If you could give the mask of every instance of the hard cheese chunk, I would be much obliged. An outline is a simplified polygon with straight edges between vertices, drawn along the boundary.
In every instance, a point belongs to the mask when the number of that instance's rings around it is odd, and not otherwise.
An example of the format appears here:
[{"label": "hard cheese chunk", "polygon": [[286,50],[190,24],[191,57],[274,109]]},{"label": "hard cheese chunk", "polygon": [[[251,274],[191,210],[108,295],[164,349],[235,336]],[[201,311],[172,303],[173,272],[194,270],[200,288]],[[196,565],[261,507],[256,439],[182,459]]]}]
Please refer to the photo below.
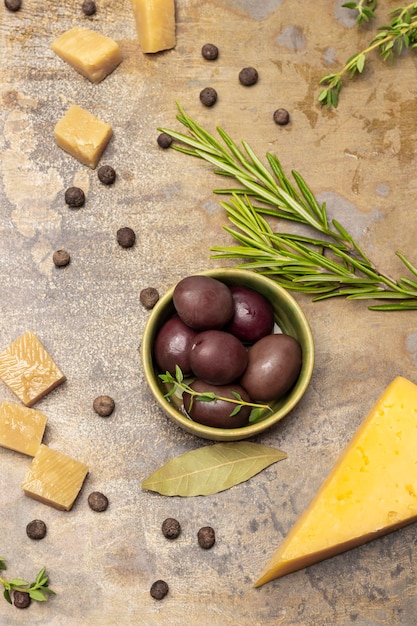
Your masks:
[{"label": "hard cheese chunk", "polygon": [[76,105],[72,105],[62,119],[56,124],[54,132],[58,146],[82,163],[93,169],[96,167],[106,147],[112,136],[112,129],[110,125],[102,121],[86,110]]},{"label": "hard cheese chunk", "polygon": [[25,454],[32,456],[36,454],[42,441],[47,421],[47,417],[39,411],[32,408],[28,408],[13,402],[4,401],[0,405],[0,446]]},{"label": "hard cheese chunk", "polygon": [[255,586],[259,586],[274,579],[362,544],[417,520],[417,386],[404,378],[398,377],[388,387],[365,419],[331,473],[321,487],[308,508],[301,516],[267,564]]},{"label": "hard cheese chunk", "polygon": [[138,37],[141,48],[144,53],[153,53],[173,48],[176,44],[175,21],[175,4],[174,0],[132,0],[133,9]]},{"label": "hard cheese chunk", "polygon": [[0,378],[16,395],[25,405],[30,407],[53,389],[66,380],[65,376],[58,367],[35,334],[31,331],[27,331],[8,346],[0,355]]},{"label": "hard cheese chunk", "polygon": [[122,53],[117,43],[110,38],[94,31],[84,28],[76,26],[64,33],[53,42],[51,46],[52,50],[62,59],[72,66],[74,69],[94,83],[99,83],[119,65],[122,60]]},{"label": "hard cheese chunk", "polygon": [[29,468],[21,486],[26,495],[60,510],[70,510],[81,489],[89,470],[86,465],[72,458],[41,444]]}]

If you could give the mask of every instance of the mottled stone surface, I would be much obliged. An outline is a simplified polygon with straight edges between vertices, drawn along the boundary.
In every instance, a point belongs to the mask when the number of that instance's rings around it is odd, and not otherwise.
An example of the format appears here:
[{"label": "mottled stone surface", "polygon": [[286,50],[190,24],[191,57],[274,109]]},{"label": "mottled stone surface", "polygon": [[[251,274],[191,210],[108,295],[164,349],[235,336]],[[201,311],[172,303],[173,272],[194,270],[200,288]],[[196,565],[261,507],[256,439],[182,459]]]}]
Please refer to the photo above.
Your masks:
[{"label": "mottled stone surface", "polygon": [[[29,458],[7,450],[0,450],[0,502],[1,552],[8,564],[7,575],[31,578],[45,564],[57,596],[22,612],[0,601],[0,625],[11,626],[169,625],[226,626],[278,625],[293,626],[414,626],[417,612],[415,525],[256,590],[251,586],[271,553],[311,498],[374,400],[398,373],[417,382],[416,313],[380,313],[368,311],[366,302],[337,300],[313,304],[307,296],[296,295],[311,323],[316,345],[316,366],[309,391],[291,415],[256,441],[285,449],[289,458],[230,490],[209,498],[167,498],[141,491],[141,480],[172,457],[205,444],[173,426],[156,406],[144,382],[138,349],[149,312],[139,302],[139,292],[152,285],[161,293],[189,273],[220,265],[210,258],[210,246],[229,243],[223,211],[211,191],[222,184],[204,164],[157,146],[157,126],[177,128],[175,100],[210,130],[221,124],[237,142],[244,137],[261,156],[268,151],[277,154],[286,170],[297,169],[333,215],[345,225],[379,266],[396,277],[404,271],[395,253],[398,249],[415,261],[415,179],[417,108],[414,53],[389,66],[372,54],[362,77],[346,86],[337,112],[323,111],[317,103],[318,81],[367,43],[372,27],[358,31],[351,13],[339,1],[271,0],[177,0],[177,48],[145,57],[138,46],[130,0],[101,0],[95,17],[85,18],[78,2],[26,1],[16,14],[0,6],[0,211],[0,351],[27,329],[35,331],[68,380],[35,406],[48,416],[45,443],[88,464],[91,472],[71,512],[58,512],[23,496],[20,486]],[[53,126],[74,102],[111,124],[115,133],[100,163],[114,166],[118,178],[112,187],[101,185],[96,174],[61,151],[54,143]],[[64,31],[77,24],[96,29],[119,42],[125,60],[100,85],[92,85],[54,55],[49,44]],[[102,419],[92,409],[93,400],[102,393],[113,397],[117,406],[110,418]],[[64,193],[68,186],[83,187],[87,204],[76,211],[65,206]],[[176,542],[168,542],[159,530],[165,517],[176,517],[184,529]],[[216,529],[216,547],[202,553],[195,534],[205,524]],[[99,515],[88,508],[87,495],[96,490],[107,494],[111,506]],[[26,523],[43,518],[49,531],[40,543],[26,537]],[[136,230],[135,247],[123,250],[116,242],[116,231],[126,225]],[[237,83],[240,68],[256,66],[261,80],[248,89]],[[149,596],[151,584],[160,578],[167,581],[171,591],[160,604]],[[201,106],[198,93],[210,85],[220,94],[211,110]],[[219,59],[212,64],[201,59],[201,46],[209,41],[219,46]],[[290,110],[291,124],[281,128],[272,123],[273,111],[281,106]],[[60,248],[70,252],[71,264],[56,269],[51,254]],[[0,389],[0,400],[15,400],[4,384]],[[394,5],[379,7],[379,25]]]}]

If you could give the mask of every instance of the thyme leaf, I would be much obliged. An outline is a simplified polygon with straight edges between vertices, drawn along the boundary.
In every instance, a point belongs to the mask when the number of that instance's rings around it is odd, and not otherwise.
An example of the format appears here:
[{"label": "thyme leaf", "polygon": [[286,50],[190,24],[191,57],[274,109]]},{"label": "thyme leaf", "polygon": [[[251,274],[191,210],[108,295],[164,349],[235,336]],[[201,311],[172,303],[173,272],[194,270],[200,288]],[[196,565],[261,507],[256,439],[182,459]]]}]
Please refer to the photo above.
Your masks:
[{"label": "thyme leaf", "polygon": [[[3,586],[3,596],[8,603],[12,604],[12,592],[17,591],[28,593],[31,599],[40,602],[46,601],[48,595],[55,595],[55,592],[48,587],[49,579],[46,573],[45,566],[38,573],[34,582],[30,583],[20,578],[13,578],[8,580],[4,578],[0,577],[0,582]],[[0,571],[6,569],[6,566],[4,557],[0,557]]]},{"label": "thyme leaf", "polygon": [[[378,302],[369,306],[370,310],[388,311],[417,309],[417,281],[404,277],[397,280],[379,270],[341,223],[329,217],[325,203],[319,204],[303,177],[297,171],[292,171],[292,181],[285,173],[277,157],[271,154],[266,155],[267,164],[262,163],[244,140],[240,148],[221,128],[217,130],[223,144],[186,114],[179,102],[177,120],[188,130],[187,134],[164,128],[157,129],[176,139],[172,144],[173,149],[208,162],[219,176],[233,178],[238,184],[237,188],[217,189],[213,192],[229,198],[221,202],[230,224],[223,227],[239,245],[231,246],[214,246],[212,258],[241,259],[240,267],[249,269],[270,277],[286,289],[312,294],[314,301],[335,297],[344,297],[348,299],[390,300],[389,304]],[[273,232],[268,217],[299,223],[315,233],[298,234]],[[397,256],[413,277],[417,277],[417,267],[401,253],[397,252]],[[417,21],[417,1],[415,5]]]},{"label": "thyme leaf", "polygon": [[239,413],[243,406],[253,407],[250,417],[251,423],[258,420],[264,410],[273,411],[269,405],[245,401],[238,392],[232,391],[232,398],[218,395],[213,392],[200,392],[193,389],[190,385],[185,382],[182,371],[177,364],[174,377],[168,370],[165,374],[159,374],[159,377],[163,383],[173,386],[164,396],[168,398],[178,390],[187,393],[191,396],[190,410],[191,409],[193,401],[208,402],[224,401],[235,405],[231,411],[230,418]]},{"label": "thyme leaf", "polygon": [[[377,49],[383,61],[393,60],[395,56],[399,56],[407,48],[411,49],[417,47],[417,2],[413,2],[403,7],[398,7],[390,12],[391,19],[387,24],[378,28],[376,34],[364,49],[350,57],[339,71],[327,74],[320,80],[320,84],[325,86],[318,95],[318,100],[330,109],[338,106],[340,93],[344,84],[343,80],[346,75],[350,78],[362,73],[365,67],[369,53]],[[356,20],[358,24],[369,21],[375,18],[376,0],[360,0],[356,2],[348,2],[341,6],[358,11]]]}]

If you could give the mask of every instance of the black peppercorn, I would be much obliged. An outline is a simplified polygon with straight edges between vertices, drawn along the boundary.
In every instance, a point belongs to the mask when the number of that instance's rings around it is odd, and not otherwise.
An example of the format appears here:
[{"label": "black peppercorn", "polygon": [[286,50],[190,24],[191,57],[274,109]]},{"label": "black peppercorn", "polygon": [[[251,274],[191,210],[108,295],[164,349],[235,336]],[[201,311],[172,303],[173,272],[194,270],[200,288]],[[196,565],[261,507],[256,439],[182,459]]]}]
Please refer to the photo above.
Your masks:
[{"label": "black peppercorn", "polygon": [[13,600],[15,607],[22,609],[28,608],[31,603],[31,599],[29,593],[20,591],[14,591],[13,594]]},{"label": "black peppercorn", "polygon": [[150,591],[151,596],[155,599],[158,600],[162,600],[167,594],[169,590],[168,584],[165,581],[161,580],[156,580],[152,585]]},{"label": "black peppercorn", "polygon": [[98,169],[97,174],[99,179],[103,184],[110,185],[114,183],[116,178],[116,173],[113,167],[109,165],[103,165]]},{"label": "black peppercorn", "polygon": [[87,16],[91,16],[95,14],[96,12],[96,5],[94,1],[92,0],[85,0],[82,4],[82,9],[83,13]]},{"label": "black peppercorn", "polygon": [[103,417],[107,417],[111,415],[115,407],[115,403],[111,396],[103,395],[96,398],[93,403],[93,408],[95,412],[99,415]]},{"label": "black peppercorn", "polygon": [[200,92],[200,100],[202,104],[208,107],[212,106],[216,103],[217,99],[217,93],[215,89],[210,87],[207,87]]},{"label": "black peppercorn", "polygon": [[170,147],[172,143],[173,139],[172,138],[169,134],[165,133],[161,133],[157,138],[157,142],[158,144],[161,148],[166,149]]},{"label": "black peppercorn", "polygon": [[67,266],[70,262],[70,256],[68,252],[64,250],[58,250],[53,253],[53,262],[56,267],[63,267]]},{"label": "black peppercorn", "polygon": [[131,228],[127,227],[121,227],[117,232],[117,240],[120,246],[125,247],[123,248],[128,248],[132,247],[135,243],[136,237],[135,232]]},{"label": "black peppercorn", "polygon": [[159,299],[159,293],[156,289],[152,287],[144,288],[140,293],[140,301],[143,306],[148,309],[152,309],[155,305]]},{"label": "black peppercorn", "polygon": [[212,527],[207,526],[202,528],[198,532],[197,536],[198,538],[198,542],[201,548],[206,549],[211,549],[215,542],[215,532]]},{"label": "black peppercorn", "polygon": [[13,12],[20,10],[22,4],[22,0],[4,0],[5,7],[10,11]]},{"label": "black peppercorn", "polygon": [[215,60],[218,58],[219,52],[218,47],[213,44],[209,43],[206,43],[202,48],[201,52],[203,57],[207,60]]},{"label": "black peppercorn", "polygon": [[258,73],[256,69],[252,67],[246,67],[241,70],[239,74],[239,80],[242,85],[246,86],[250,86],[255,84],[258,80]]},{"label": "black peppercorn", "polygon": [[65,192],[65,201],[68,206],[72,208],[78,208],[84,205],[85,201],[85,195],[83,190],[77,187],[69,187]]},{"label": "black peppercorn", "polygon": [[35,519],[28,523],[26,527],[26,532],[28,537],[35,540],[39,540],[44,538],[46,534],[47,530],[46,523],[41,520]]},{"label": "black peppercorn", "polygon": [[97,491],[91,493],[88,497],[88,503],[91,509],[96,512],[103,512],[108,508],[109,502],[108,498],[102,493]]},{"label": "black peppercorn", "polygon": [[163,521],[162,527],[162,532],[164,536],[168,539],[175,539],[179,536],[181,532],[181,528],[180,524],[176,519],[172,518],[168,518]]},{"label": "black peppercorn", "polygon": [[290,120],[290,116],[288,111],[287,110],[283,108],[279,108],[274,112],[273,117],[274,122],[278,125],[284,125],[288,124]]}]

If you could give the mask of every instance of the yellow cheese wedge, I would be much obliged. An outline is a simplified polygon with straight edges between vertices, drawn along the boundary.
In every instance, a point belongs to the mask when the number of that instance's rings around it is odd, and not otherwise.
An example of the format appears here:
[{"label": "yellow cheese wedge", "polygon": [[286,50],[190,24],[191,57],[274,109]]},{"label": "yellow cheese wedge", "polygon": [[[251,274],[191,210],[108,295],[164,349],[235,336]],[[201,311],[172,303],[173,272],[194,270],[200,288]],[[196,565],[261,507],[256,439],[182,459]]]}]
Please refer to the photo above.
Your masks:
[{"label": "yellow cheese wedge", "polygon": [[11,402],[4,401],[0,405],[0,446],[31,456],[35,455],[42,441],[47,421],[47,417],[40,411]]},{"label": "yellow cheese wedge", "polygon": [[16,395],[26,406],[31,407],[49,392],[67,379],[66,378],[37,337],[33,332],[27,331],[8,346],[0,355],[0,378]]},{"label": "yellow cheese wedge", "polygon": [[142,52],[147,53],[153,53],[173,48],[176,44],[175,17],[175,0],[132,0],[132,4],[137,33]]},{"label": "yellow cheese wedge", "polygon": [[102,121],[88,111],[76,105],[72,105],[67,112],[64,117],[59,120],[54,129],[55,138],[58,145],[60,147],[83,164],[93,169],[95,169],[106,147],[112,136],[112,129],[110,125]]},{"label": "yellow cheese wedge", "polygon": [[331,473],[320,488],[312,502],[293,527],[281,545],[275,552],[255,584],[258,587],[274,579],[308,566],[357,546],[402,527],[417,520],[417,386],[403,377],[397,377],[387,388],[363,422]]},{"label": "yellow cheese wedge", "polygon": [[29,468],[21,486],[26,495],[60,510],[70,510],[80,491],[89,470],[86,465],[45,445],[41,444]]},{"label": "yellow cheese wedge", "polygon": [[74,68],[75,70],[94,83],[99,83],[121,63],[122,59],[122,53],[117,43],[110,38],[92,30],[76,26],[64,33],[52,42],[51,48],[58,56]]}]

